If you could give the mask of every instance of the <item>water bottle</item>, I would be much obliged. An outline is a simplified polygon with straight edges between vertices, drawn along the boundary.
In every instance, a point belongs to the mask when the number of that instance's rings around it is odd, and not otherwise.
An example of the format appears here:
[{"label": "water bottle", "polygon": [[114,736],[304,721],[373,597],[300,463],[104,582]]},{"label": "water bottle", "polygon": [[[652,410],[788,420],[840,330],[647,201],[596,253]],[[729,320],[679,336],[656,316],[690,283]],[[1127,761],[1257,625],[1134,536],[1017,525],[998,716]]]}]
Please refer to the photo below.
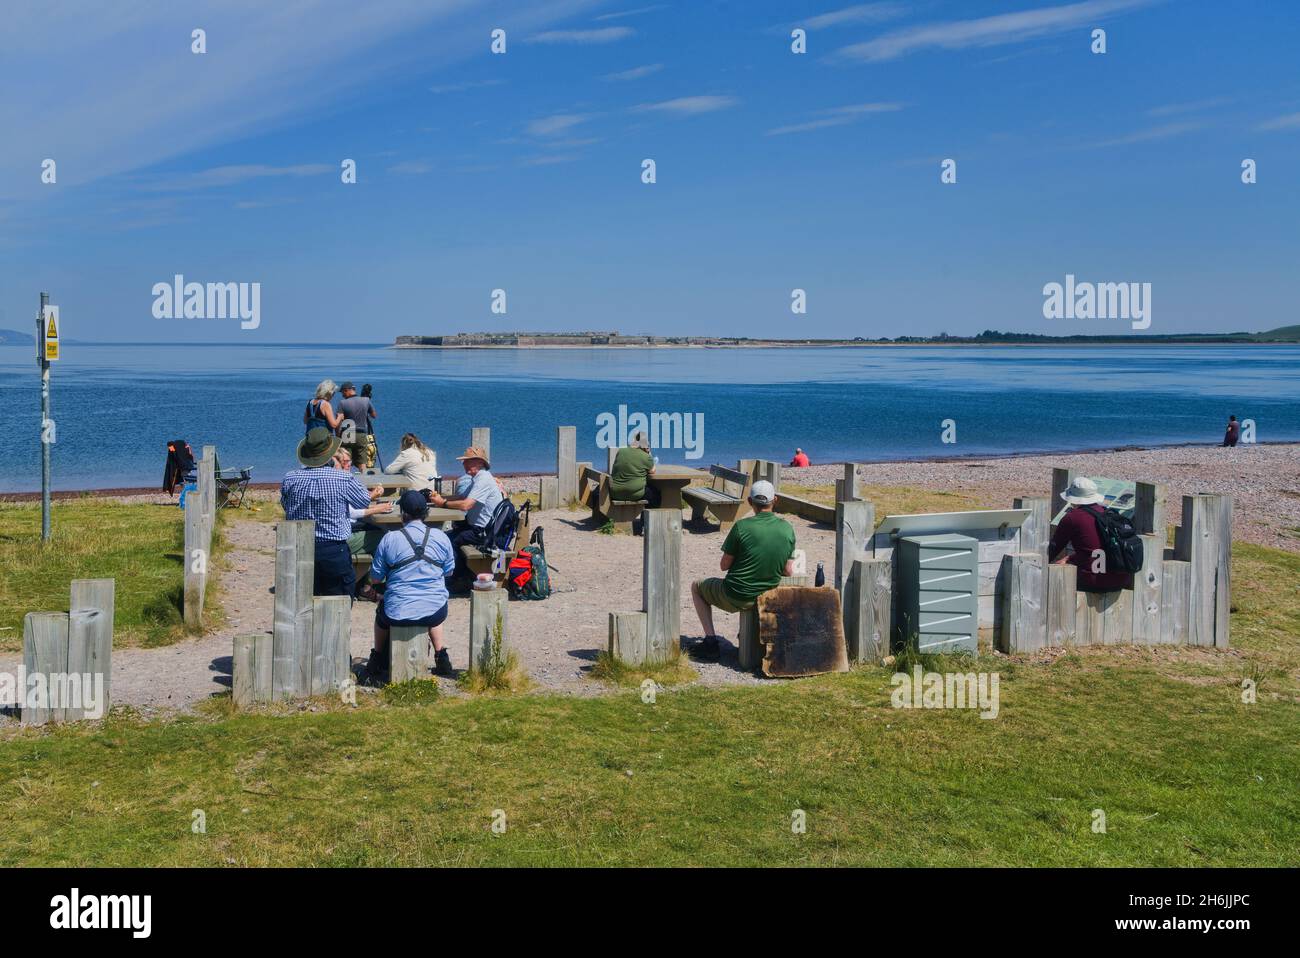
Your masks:
[{"label": "water bottle", "polygon": [[818,562],[815,578],[815,586],[820,588],[824,586],[826,581],[823,562]]}]

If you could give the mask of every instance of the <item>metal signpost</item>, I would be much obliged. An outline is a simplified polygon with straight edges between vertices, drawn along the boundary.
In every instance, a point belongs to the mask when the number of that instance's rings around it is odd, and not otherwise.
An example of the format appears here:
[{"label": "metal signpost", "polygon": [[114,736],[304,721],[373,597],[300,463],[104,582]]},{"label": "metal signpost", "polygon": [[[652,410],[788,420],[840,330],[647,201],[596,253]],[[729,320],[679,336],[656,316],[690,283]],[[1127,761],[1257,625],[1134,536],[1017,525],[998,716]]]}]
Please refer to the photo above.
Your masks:
[{"label": "metal signpost", "polygon": [[38,364],[41,370],[41,436],[42,458],[42,542],[49,542],[51,535],[50,495],[51,473],[50,448],[55,438],[55,426],[50,417],[50,362],[60,359],[60,332],[59,307],[49,305],[49,293],[41,292],[40,297],[40,309],[36,321],[36,343]]}]

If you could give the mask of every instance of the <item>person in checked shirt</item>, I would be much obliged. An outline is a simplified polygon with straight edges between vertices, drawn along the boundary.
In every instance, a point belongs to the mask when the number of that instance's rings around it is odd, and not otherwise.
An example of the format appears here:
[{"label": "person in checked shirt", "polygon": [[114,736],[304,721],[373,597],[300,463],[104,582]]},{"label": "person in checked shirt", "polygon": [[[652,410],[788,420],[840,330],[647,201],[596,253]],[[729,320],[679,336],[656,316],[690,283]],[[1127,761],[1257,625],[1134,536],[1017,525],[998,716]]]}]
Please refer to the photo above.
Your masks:
[{"label": "person in checked shirt", "polygon": [[343,595],[354,597],[355,578],[348,541],[351,530],[350,508],[367,508],[383,492],[380,486],[369,491],[349,472],[337,468],[334,459],[341,441],[324,427],[314,427],[297,446],[297,457],[303,467],[286,473],[281,486],[281,501],[287,520],[314,520],[315,526],[314,596]]}]

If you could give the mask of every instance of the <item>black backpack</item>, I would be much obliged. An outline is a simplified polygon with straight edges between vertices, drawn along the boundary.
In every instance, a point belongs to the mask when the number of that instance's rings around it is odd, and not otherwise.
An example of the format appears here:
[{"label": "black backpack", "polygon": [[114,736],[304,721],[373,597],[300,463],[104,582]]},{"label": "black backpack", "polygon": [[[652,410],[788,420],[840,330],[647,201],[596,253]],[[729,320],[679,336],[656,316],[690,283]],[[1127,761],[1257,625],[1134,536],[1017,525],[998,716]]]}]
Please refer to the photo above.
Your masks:
[{"label": "black backpack", "polygon": [[[491,555],[496,551],[508,549],[515,535],[519,522],[520,514],[509,498],[505,496],[494,510],[491,520],[485,528],[478,549],[485,555]],[[525,510],[530,507],[526,503]]]},{"label": "black backpack", "polygon": [[1106,509],[1099,513],[1089,509],[1094,518],[1105,556],[1107,572],[1135,573],[1141,570],[1144,559],[1143,544],[1131,519],[1112,509]]}]

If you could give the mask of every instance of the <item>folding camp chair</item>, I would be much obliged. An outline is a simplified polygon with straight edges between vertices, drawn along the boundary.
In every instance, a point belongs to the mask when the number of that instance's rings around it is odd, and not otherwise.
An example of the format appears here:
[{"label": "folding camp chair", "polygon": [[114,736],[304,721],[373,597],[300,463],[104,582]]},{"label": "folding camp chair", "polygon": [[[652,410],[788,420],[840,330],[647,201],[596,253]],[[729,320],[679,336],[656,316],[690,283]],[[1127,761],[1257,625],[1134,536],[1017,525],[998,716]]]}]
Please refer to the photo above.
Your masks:
[{"label": "folding camp chair", "polygon": [[221,469],[218,459],[214,458],[214,469],[216,485],[216,499],[218,508],[228,507],[237,508],[241,507],[252,473],[252,467],[246,467],[238,469]]}]

